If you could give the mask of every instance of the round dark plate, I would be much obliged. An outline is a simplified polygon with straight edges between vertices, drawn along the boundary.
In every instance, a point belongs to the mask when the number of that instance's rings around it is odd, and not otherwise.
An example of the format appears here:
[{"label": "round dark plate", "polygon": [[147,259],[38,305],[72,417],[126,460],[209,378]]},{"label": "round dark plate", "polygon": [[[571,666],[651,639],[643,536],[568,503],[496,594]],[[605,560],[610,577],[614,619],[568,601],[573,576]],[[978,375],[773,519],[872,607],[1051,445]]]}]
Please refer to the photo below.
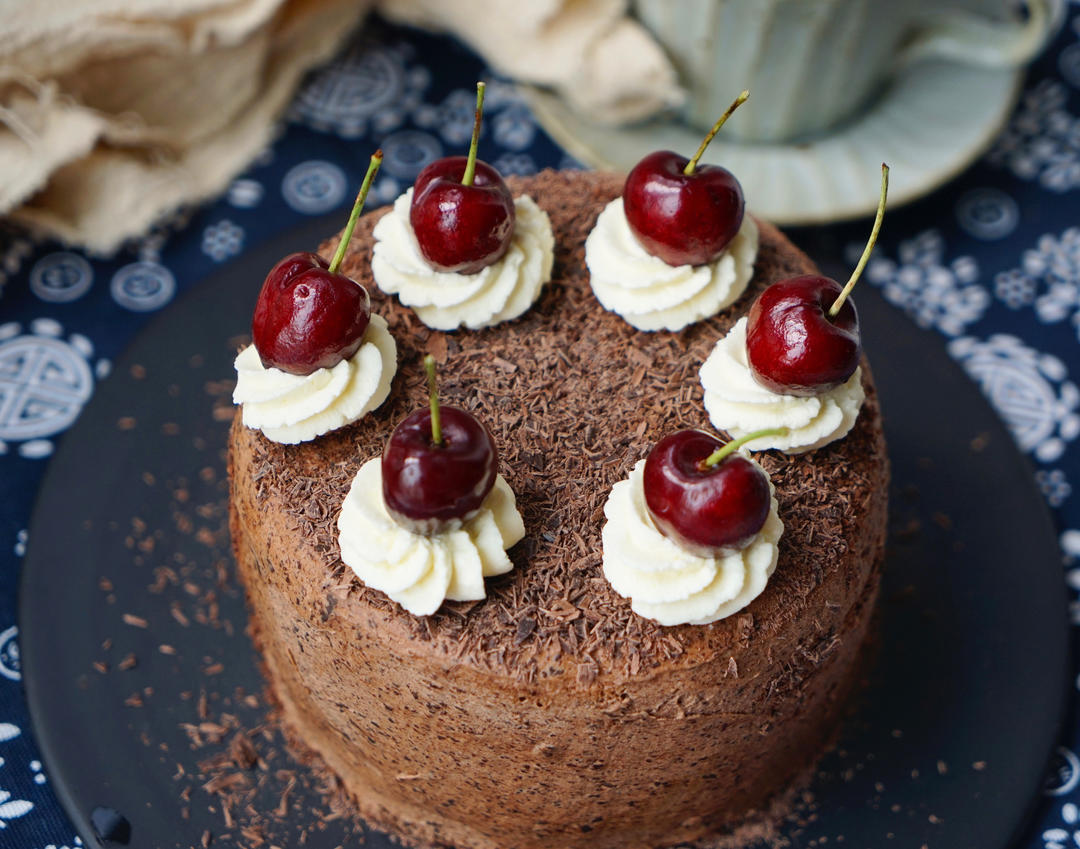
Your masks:
[{"label": "round dark plate", "polygon": [[[261,273],[289,249],[309,249],[340,222],[319,220],[250,254],[197,287],[153,321],[116,365],[53,458],[36,507],[21,586],[20,635],[28,700],[52,785],[89,848],[103,846],[90,823],[94,808],[114,808],[130,823],[130,844],[139,847],[244,846],[258,843],[326,849],[355,840],[356,823],[336,816],[317,788],[325,776],[294,764],[266,713],[258,659],[247,636],[243,594],[233,578],[227,531],[224,456],[234,352],[248,325]],[[984,399],[932,335],[918,330],[866,285],[858,295],[865,337],[882,396],[894,480],[889,551],[870,683],[813,785],[814,807],[785,827],[793,847],[819,846],[821,837],[848,847],[1010,847],[1027,821],[1058,734],[1069,687],[1066,604],[1053,528],[1026,462]],[[371,833],[367,846],[390,847],[387,837]]]}]

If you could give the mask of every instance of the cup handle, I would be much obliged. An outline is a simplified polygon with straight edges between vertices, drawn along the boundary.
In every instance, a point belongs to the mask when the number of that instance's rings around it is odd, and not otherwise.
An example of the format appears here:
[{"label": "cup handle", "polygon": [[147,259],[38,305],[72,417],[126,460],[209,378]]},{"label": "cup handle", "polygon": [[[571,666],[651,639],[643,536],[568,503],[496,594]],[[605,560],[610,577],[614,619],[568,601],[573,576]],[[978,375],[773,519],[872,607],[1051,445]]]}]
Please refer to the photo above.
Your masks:
[{"label": "cup handle", "polygon": [[900,53],[899,60],[902,65],[931,58],[941,58],[971,65],[995,68],[1017,67],[1026,63],[1039,53],[1047,41],[1062,9],[1062,0],[1027,0],[1028,18],[1024,23],[1006,23],[993,21],[969,13],[953,12],[932,12],[925,17],[923,26]]}]

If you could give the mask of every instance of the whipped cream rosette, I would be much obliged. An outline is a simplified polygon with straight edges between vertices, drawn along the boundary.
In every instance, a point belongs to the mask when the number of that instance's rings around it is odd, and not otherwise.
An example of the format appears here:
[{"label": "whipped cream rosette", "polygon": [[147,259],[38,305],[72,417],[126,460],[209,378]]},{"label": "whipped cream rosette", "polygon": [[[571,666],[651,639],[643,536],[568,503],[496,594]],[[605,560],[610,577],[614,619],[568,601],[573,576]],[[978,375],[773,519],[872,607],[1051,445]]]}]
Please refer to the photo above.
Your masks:
[{"label": "whipped cream rosette", "polygon": [[524,526],[516,505],[514,493],[501,475],[496,476],[494,485],[473,516],[452,523],[445,529],[433,534],[419,534],[402,527],[387,511],[383,495],[381,459],[377,457],[366,462],[358,472],[342,505],[338,526],[342,561],[368,586],[381,591],[414,615],[431,615],[446,601],[467,601],[485,599],[484,579],[509,572],[514,566],[505,552],[524,537]]},{"label": "whipped cream rosette", "polygon": [[628,173],[621,196],[607,205],[587,238],[585,251],[592,289],[600,303],[638,329],[676,331],[711,316],[733,303],[751,280],[760,238],[756,224],[747,213],[742,187],[736,177],[723,166],[699,162],[709,144],[734,111],[749,98],[749,91],[742,91],[718,119],[690,159],[670,150],[658,150],[644,156]]},{"label": "whipped cream rosette", "polygon": [[292,444],[307,441],[357,420],[382,404],[388,395],[397,366],[396,344],[382,316],[372,315],[359,348],[351,357],[330,368],[321,368],[307,375],[299,375],[264,366],[254,345],[247,346],[236,357],[237,384],[233,394],[234,403],[242,405],[242,421],[246,426],[260,430],[267,438],[279,443]]},{"label": "whipped cream rosette", "polygon": [[647,507],[643,481],[646,460],[639,460],[627,479],[615,484],[604,507],[606,522],[602,530],[603,556],[603,573],[616,592],[629,599],[634,612],[668,626],[683,624],[707,624],[724,618],[744,608],[763,591],[777,564],[779,540],[783,530],[771,481],[768,513],[763,526],[750,543],[743,548],[707,556],[690,551],[660,530]]},{"label": "whipped cream rosette", "polygon": [[396,199],[391,211],[381,218],[373,232],[375,243],[372,262],[373,277],[381,290],[398,296],[401,303],[412,308],[427,326],[440,330],[479,329],[517,318],[534,303],[551,277],[554,257],[554,240],[548,215],[528,195],[514,199],[516,219],[509,247],[501,259],[473,274],[435,271],[421,253],[409,219],[413,188]]},{"label": "whipped cream rosette", "polygon": [[781,427],[788,429],[786,433],[758,438],[747,443],[751,450],[777,449],[790,453],[801,453],[819,448],[846,435],[854,425],[865,397],[860,367],[841,385],[815,395],[801,396],[776,393],[755,380],[748,363],[746,349],[747,318],[743,317],[718,342],[700,369],[700,379],[704,392],[704,404],[713,425],[737,438],[764,428]]},{"label": "whipped cream rosette", "polygon": [[719,258],[705,264],[673,266],[646,251],[632,233],[627,222],[622,198],[616,198],[605,207],[586,240],[585,251],[591,286],[596,297],[605,308],[618,314],[634,327],[646,331],[664,330],[675,331],[715,314],[733,303],[745,290],[752,277],[759,244],[758,229],[751,215],[744,216],[738,232]]}]

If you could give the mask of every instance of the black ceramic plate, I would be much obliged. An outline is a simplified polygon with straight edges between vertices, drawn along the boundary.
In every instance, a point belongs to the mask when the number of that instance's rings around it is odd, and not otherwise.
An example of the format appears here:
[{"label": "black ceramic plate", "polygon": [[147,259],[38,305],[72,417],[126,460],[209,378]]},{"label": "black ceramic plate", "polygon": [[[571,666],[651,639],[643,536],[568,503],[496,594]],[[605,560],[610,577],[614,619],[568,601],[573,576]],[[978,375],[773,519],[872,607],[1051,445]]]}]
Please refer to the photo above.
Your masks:
[{"label": "black ceramic plate", "polygon": [[[338,224],[320,220],[257,251],[198,287],[155,320],[117,364],[53,459],[37,505],[21,590],[20,631],[28,700],[53,786],[89,848],[103,846],[90,825],[91,811],[100,806],[116,809],[131,823],[131,845],[147,847],[251,845],[255,826],[269,844],[327,849],[350,841],[351,821],[332,817],[305,769],[296,772],[273,727],[259,727],[265,713],[258,662],[246,634],[243,596],[232,577],[224,505],[224,458],[231,359],[248,321],[261,273],[288,249],[310,248]],[[1068,686],[1065,598],[1052,527],[1027,465],[985,401],[932,335],[916,329],[867,286],[858,296],[866,340],[882,396],[894,476],[890,544],[880,616],[880,646],[858,711],[844,728],[840,749],[827,757],[814,784],[814,810],[786,830],[795,847],[837,844],[855,849],[884,846],[1006,849],[1025,825],[1058,733]],[[264,762],[222,768],[239,728]],[[223,810],[222,780],[235,782],[236,792]],[[385,836],[369,835],[367,846],[388,847]]]}]

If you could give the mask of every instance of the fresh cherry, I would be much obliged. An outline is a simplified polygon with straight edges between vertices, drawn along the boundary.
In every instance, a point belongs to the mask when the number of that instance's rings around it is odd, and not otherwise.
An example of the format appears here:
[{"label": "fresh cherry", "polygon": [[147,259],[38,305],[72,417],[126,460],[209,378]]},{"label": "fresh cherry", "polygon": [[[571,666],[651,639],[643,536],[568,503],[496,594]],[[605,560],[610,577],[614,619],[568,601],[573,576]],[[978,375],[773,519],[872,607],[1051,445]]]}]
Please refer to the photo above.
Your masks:
[{"label": "fresh cherry", "polygon": [[257,300],[252,323],[253,341],[264,367],[275,368],[297,375],[309,375],[321,368],[331,368],[354,354],[360,346],[370,319],[370,299],[367,290],[357,282],[338,272],[373,178],[383,157],[380,150],[373,157],[333,259],[329,264],[315,253],[296,253],[285,257],[274,266],[265,279]]},{"label": "fresh cherry", "polygon": [[673,266],[707,264],[719,257],[739,231],[745,212],[744,196],[738,180],[725,168],[715,165],[697,165],[708,145],[732,112],[747,99],[749,93],[744,90],[714,126],[690,160],[672,151],[657,151],[646,156],[629,173],[623,191],[624,212],[631,232],[646,251]]},{"label": "fresh cherry", "polygon": [[844,288],[835,280],[817,275],[808,275],[779,281],[766,288],[750,307],[747,322],[746,347],[749,369],[757,382],[775,393],[799,396],[812,396],[843,384],[856,371],[861,353],[861,339],[857,311],[848,296],[861,275],[877,240],[884,212],[888,185],[888,168],[883,162],[880,200],[874,224],[867,244],[853,273]]},{"label": "fresh cherry", "polygon": [[758,383],[779,394],[811,396],[842,384],[852,376],[858,364],[861,348],[858,316],[852,301],[845,301],[835,319],[828,316],[829,309],[843,290],[835,280],[817,275],[806,275],[777,282],[766,288],[750,307],[747,324],[747,357],[752,375]]},{"label": "fresh cherry", "polygon": [[506,253],[513,236],[515,221],[515,207],[510,190],[495,168],[477,159],[477,150],[482,114],[484,83],[477,83],[477,104],[472,139],[467,157],[457,156],[439,159],[424,168],[415,180],[410,210],[410,222],[422,255],[432,267],[440,271],[473,274],[494,263]]},{"label": "fresh cherry", "polygon": [[726,444],[702,430],[682,430],[665,437],[652,449],[645,463],[643,484],[646,506],[658,529],[685,549],[701,556],[717,556],[746,547],[763,527],[770,509],[771,495],[767,477],[761,469],[734,450],[750,440],[778,433],[785,429],[770,429],[753,433]]},{"label": "fresh cherry", "polygon": [[477,510],[494,485],[498,462],[497,450],[490,432],[476,417],[464,410],[439,404],[435,387],[435,360],[429,355],[424,359],[429,379],[431,402],[430,408],[416,410],[397,425],[383,451],[381,464],[384,502],[390,517],[413,533],[432,534],[443,530],[455,520],[466,519]]}]

